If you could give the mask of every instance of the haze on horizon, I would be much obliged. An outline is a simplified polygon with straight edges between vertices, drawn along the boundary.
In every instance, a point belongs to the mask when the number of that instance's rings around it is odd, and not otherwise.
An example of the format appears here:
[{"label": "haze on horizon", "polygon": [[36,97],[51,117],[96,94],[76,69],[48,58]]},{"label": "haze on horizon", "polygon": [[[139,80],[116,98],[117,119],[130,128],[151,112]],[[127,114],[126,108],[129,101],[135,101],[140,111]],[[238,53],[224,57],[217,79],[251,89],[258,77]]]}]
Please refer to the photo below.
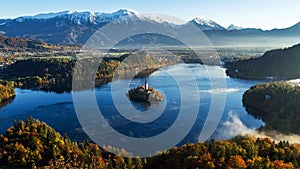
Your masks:
[{"label": "haze on horizon", "polygon": [[192,0],[188,1],[176,0],[169,2],[158,0],[123,0],[105,1],[95,0],[85,1],[59,0],[46,1],[26,0],[21,1],[15,0],[1,2],[0,18],[15,18],[20,16],[33,15],[41,13],[57,12],[66,10],[77,11],[108,12],[113,12],[123,8],[133,9],[141,13],[162,13],[175,16],[188,21],[197,17],[201,17],[206,19],[210,19],[220,24],[225,27],[227,27],[231,24],[246,28],[260,28],[264,29],[283,28],[289,27],[299,22],[300,22],[300,11],[299,9],[300,1],[294,0],[279,1],[269,0],[259,1],[261,0],[247,0],[243,1],[237,0],[230,0],[222,1],[216,0],[206,1]]}]

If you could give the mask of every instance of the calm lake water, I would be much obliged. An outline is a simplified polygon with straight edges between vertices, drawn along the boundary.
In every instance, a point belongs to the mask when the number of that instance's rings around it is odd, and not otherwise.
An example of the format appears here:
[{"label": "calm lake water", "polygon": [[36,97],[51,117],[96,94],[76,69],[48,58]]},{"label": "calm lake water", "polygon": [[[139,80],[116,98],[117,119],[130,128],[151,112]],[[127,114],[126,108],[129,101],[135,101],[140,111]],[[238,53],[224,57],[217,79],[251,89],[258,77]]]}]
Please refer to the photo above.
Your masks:
[{"label": "calm lake water", "polygon": [[[165,97],[163,102],[147,104],[131,103],[126,96],[126,91],[130,88],[144,83],[144,79],[124,80],[117,80],[95,89],[95,93],[100,110],[107,121],[115,130],[125,135],[135,137],[151,137],[163,132],[171,126],[176,119],[181,107],[184,114],[188,114],[194,103],[193,99],[198,93],[200,97],[200,106],[196,121],[191,130],[181,143],[190,143],[198,141],[199,135],[207,117],[210,108],[212,95],[226,94],[225,106],[222,115],[221,120],[217,128],[211,137],[217,139],[227,139],[232,137],[237,134],[250,132],[263,125],[262,121],[254,118],[245,111],[241,101],[243,93],[250,87],[261,82],[257,81],[242,80],[225,77],[226,84],[224,88],[212,88],[211,80],[208,75],[208,72],[217,72],[225,74],[225,69],[215,66],[206,66],[194,64],[185,65],[181,64],[168,67],[153,73],[148,79],[149,85],[162,92]],[[16,98],[8,105],[0,109],[0,132],[4,133],[8,127],[12,125],[15,119],[25,119],[31,116],[47,123],[62,134],[66,133],[74,140],[83,140],[88,137],[84,132],[77,118],[73,103],[72,93],[67,93],[59,94],[52,92],[48,92],[16,89]],[[130,121],[120,114],[120,111],[128,115],[134,108],[139,113],[134,117],[136,121],[142,120],[149,111],[162,111],[155,120],[147,123],[141,123]],[[183,84],[189,97],[182,98],[181,89],[179,84]],[[190,79],[195,79],[197,88],[192,88]],[[183,71],[188,69],[191,73]],[[219,77],[215,77],[217,82]]]}]

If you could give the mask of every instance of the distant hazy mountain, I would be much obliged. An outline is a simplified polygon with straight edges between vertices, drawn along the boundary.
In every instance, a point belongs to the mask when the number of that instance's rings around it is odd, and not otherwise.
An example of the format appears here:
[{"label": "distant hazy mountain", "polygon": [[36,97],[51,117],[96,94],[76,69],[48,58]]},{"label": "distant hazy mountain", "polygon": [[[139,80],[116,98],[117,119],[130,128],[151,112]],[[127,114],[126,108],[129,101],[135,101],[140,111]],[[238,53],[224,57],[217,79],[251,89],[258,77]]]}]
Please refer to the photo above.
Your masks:
[{"label": "distant hazy mountain", "polygon": [[270,31],[267,31],[267,34],[274,36],[299,36],[300,34],[300,22],[288,28],[282,29],[274,29]]},{"label": "distant hazy mountain", "polygon": [[[120,26],[120,30],[115,33],[122,32],[122,27],[131,24],[139,25],[139,29],[143,29],[147,30],[149,28],[156,29],[158,33],[161,29],[173,35],[181,34],[187,25],[193,25],[206,34],[213,44],[218,45],[241,45],[248,46],[250,45],[273,44],[269,46],[277,45],[280,43],[292,44],[299,43],[300,31],[300,23],[299,23],[292,27],[284,29],[276,29],[268,31],[264,31],[260,29],[241,28],[233,25],[226,29],[214,21],[198,17],[184,24],[178,25],[168,22],[159,17],[151,17],[140,14],[134,10],[122,9],[113,13],[87,12],[77,12],[65,11],[56,13],[40,14],[33,16],[26,16],[13,19],[0,19],[0,33],[6,36],[19,37],[23,37],[41,40],[54,44],[84,44],[90,37],[94,33],[105,25],[109,23],[115,24]],[[154,37],[150,36],[138,37],[139,43],[154,44],[162,40],[164,44],[171,45],[178,44],[175,42],[162,36],[156,35]],[[101,38],[103,44],[114,41],[116,40],[104,35]],[[186,38],[195,38],[195,34],[191,33],[186,35]],[[135,43],[136,39],[135,38],[127,40],[128,42]]]}]

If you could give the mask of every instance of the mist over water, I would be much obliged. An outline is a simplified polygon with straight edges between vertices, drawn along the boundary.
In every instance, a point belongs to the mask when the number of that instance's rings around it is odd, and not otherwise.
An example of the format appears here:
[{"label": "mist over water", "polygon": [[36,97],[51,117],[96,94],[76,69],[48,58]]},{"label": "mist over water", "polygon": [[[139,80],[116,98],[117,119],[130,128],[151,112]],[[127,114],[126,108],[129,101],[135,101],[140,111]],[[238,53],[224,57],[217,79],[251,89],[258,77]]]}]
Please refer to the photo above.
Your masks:
[{"label": "mist over water", "polygon": [[229,111],[228,114],[228,120],[222,123],[221,132],[223,135],[223,137],[233,137],[237,135],[244,135],[249,134],[255,137],[265,137],[273,139],[275,142],[284,141],[289,141],[289,143],[300,143],[300,136],[295,134],[288,134],[290,135],[283,134],[277,131],[267,131],[269,132],[261,131],[257,131],[256,128],[253,128],[247,127],[247,125],[243,123],[243,122],[239,117],[239,115],[232,111]]}]

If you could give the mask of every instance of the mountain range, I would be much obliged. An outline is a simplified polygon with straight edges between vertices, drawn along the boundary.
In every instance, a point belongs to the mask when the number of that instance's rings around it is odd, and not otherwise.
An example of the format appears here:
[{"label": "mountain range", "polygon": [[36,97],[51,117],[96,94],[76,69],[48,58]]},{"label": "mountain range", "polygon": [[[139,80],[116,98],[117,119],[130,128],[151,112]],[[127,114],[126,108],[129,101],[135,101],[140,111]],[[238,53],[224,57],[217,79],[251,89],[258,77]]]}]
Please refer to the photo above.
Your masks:
[{"label": "mountain range", "polygon": [[[76,12],[66,11],[54,13],[40,14],[33,16],[25,16],[12,19],[0,19],[0,34],[11,37],[20,37],[41,40],[53,44],[85,44],[88,39],[98,30],[108,23],[123,25],[133,24],[142,25],[145,29],[150,28],[154,28],[158,30],[166,30],[172,34],[180,34],[186,27],[186,26],[191,24],[195,26],[205,34],[214,45],[223,46],[271,46],[290,45],[299,43],[300,31],[300,22],[291,27],[283,29],[266,30],[250,28],[243,28],[232,25],[226,28],[211,20],[198,17],[192,20],[182,24],[176,24],[163,19],[159,17],[150,17],[132,10],[126,9],[121,9],[112,13],[88,12]],[[149,36],[137,37],[137,39],[131,39],[131,42],[137,40],[144,43],[153,44],[153,40],[160,41],[168,45],[170,45],[166,37],[155,35],[156,37],[149,38]],[[106,38],[103,43],[116,40],[109,37],[102,36]],[[194,36],[191,32],[186,38],[194,38]],[[175,42],[170,41],[171,45]]]}]

